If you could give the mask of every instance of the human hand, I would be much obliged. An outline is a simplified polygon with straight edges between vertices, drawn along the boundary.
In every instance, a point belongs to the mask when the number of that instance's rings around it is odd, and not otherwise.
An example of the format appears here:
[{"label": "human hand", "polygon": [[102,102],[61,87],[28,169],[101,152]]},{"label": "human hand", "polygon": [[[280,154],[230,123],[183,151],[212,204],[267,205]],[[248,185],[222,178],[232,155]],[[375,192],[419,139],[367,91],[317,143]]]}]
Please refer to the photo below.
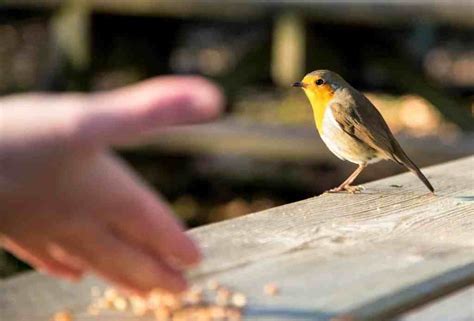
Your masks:
[{"label": "human hand", "polygon": [[120,144],[157,127],[208,120],[218,115],[224,102],[221,93],[212,83],[198,77],[158,77],[139,84],[108,92],[89,94],[29,94],[6,97],[0,100],[0,245],[38,269],[54,275],[76,280],[87,272],[92,272],[129,291],[142,294],[156,287],[177,292],[185,289],[186,283],[181,270],[200,261],[199,249],[185,233],[181,224],[174,219],[166,203],[109,150],[110,146]]}]

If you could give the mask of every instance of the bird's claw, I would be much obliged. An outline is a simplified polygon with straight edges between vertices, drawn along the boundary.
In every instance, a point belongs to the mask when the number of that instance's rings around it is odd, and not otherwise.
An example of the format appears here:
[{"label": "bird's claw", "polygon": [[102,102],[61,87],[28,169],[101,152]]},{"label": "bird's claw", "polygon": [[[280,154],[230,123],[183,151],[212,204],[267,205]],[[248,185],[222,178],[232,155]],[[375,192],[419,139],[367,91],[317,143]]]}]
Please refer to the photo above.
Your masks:
[{"label": "bird's claw", "polygon": [[342,191],[346,191],[351,194],[356,194],[354,193],[360,192],[366,188],[362,185],[353,186],[349,185],[348,185],[346,186],[342,186],[331,189],[326,192],[327,193],[337,193]]},{"label": "bird's claw", "polygon": [[355,186],[346,186],[344,189],[350,193],[352,194],[363,191],[366,188],[362,185],[359,185]]}]

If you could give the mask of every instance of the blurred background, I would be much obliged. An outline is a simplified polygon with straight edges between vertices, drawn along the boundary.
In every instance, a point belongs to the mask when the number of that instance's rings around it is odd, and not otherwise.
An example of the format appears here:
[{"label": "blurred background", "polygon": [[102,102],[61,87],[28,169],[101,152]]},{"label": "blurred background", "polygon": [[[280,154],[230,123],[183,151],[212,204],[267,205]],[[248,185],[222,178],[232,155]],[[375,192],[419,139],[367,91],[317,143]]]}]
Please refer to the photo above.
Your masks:
[{"label": "blurred background", "polygon": [[[132,144],[117,151],[170,201],[177,214],[192,227],[239,216],[317,195],[339,183],[354,170],[354,165],[339,160],[326,149],[314,128],[311,109],[302,91],[289,87],[306,73],[316,69],[330,69],[339,73],[355,87],[363,91],[379,109],[411,158],[421,167],[450,160],[474,153],[474,1],[407,1],[295,1],[107,0],[1,0],[0,5],[0,95],[31,91],[94,91],[111,89],[162,74],[200,74],[215,80],[224,88],[228,101],[224,116],[214,123],[168,129],[160,134],[150,135],[140,146]],[[394,163],[384,162],[372,166],[359,177],[361,183],[405,171]],[[7,254],[0,252],[0,277],[6,277],[29,267]]]}]

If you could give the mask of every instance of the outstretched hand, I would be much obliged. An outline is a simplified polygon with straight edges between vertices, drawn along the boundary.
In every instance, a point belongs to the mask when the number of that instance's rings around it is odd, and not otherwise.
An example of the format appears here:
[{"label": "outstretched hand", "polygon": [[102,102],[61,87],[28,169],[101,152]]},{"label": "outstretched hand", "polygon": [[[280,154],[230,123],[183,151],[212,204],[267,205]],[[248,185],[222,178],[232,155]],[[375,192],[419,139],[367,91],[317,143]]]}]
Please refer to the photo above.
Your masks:
[{"label": "outstretched hand", "polygon": [[217,117],[224,101],[221,93],[213,84],[199,77],[158,77],[139,84],[108,92],[89,94],[29,94],[6,97],[0,100],[0,245],[39,270],[70,279],[79,279],[84,273],[92,272],[127,290],[143,294],[157,286],[174,292],[184,290],[187,285],[181,270],[199,262],[200,253],[197,247],[185,233],[182,225],[174,219],[168,205],[109,150],[110,146],[120,144],[160,126],[198,122]]}]

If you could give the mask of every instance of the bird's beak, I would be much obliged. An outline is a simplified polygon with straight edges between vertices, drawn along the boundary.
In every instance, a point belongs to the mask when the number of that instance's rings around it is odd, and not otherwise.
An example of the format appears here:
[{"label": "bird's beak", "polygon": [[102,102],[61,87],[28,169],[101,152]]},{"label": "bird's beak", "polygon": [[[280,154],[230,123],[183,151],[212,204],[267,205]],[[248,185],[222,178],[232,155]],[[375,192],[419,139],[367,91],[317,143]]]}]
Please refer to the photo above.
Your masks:
[{"label": "bird's beak", "polygon": [[306,87],[306,84],[302,82],[296,82],[292,84],[293,87],[297,87],[304,88]]}]

